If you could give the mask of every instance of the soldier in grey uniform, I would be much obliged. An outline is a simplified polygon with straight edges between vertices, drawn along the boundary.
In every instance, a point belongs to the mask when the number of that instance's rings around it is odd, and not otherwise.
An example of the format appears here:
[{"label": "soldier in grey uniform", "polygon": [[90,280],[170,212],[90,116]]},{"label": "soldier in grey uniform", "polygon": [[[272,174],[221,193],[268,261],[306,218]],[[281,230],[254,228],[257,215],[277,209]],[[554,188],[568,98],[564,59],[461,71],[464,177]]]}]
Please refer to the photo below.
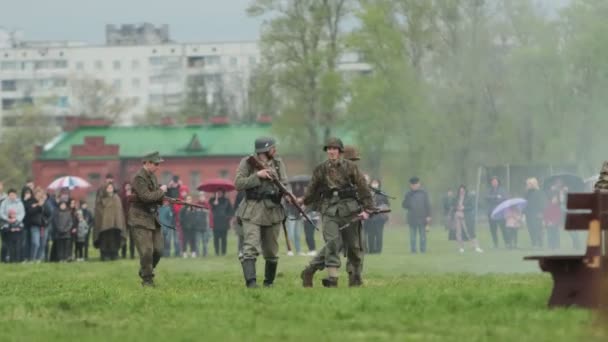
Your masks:
[{"label": "soldier in grey uniform", "polygon": [[245,283],[248,288],[257,288],[256,263],[257,257],[261,254],[265,260],[265,272],[264,287],[271,287],[276,275],[278,260],[278,240],[282,224],[286,217],[284,208],[282,204],[282,195],[277,186],[272,183],[271,178],[274,174],[282,183],[287,183],[286,166],[276,154],[275,139],[266,137],[262,137],[255,140],[255,158],[263,164],[266,168],[262,170],[256,170],[248,164],[248,157],[242,158],[236,173],[235,183],[237,191],[245,191],[245,197],[241,202],[236,213],[236,217],[242,224],[244,234],[243,253],[241,257],[241,261]]},{"label": "soldier in grey uniform", "polygon": [[304,198],[300,200],[304,205],[318,207],[322,216],[323,234],[326,244],[301,274],[304,287],[313,287],[313,275],[319,270],[327,269],[329,276],[321,281],[325,287],[338,287],[338,270],[341,265],[340,250],[344,248],[350,261],[349,286],[358,286],[362,284],[361,274],[363,261],[363,247],[361,239],[361,222],[351,222],[357,217],[364,221],[374,209],[371,193],[366,181],[356,164],[349,160],[343,158],[344,146],[341,140],[336,138],[330,138],[324,147],[328,159],[316,167],[313,173],[311,181]]}]

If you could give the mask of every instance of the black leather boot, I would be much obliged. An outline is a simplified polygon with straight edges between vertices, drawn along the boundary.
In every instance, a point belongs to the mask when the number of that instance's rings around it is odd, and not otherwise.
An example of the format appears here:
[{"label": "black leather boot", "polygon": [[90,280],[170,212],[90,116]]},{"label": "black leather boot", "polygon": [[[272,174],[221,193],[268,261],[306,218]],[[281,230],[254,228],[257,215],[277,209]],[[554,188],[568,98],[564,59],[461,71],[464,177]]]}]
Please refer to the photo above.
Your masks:
[{"label": "black leather boot", "polygon": [[337,288],[338,286],[338,278],[336,277],[330,277],[322,279],[322,285],[327,288]]},{"label": "black leather boot", "polygon": [[255,265],[256,261],[255,259],[247,259],[242,261],[243,275],[244,275],[245,283],[247,288],[257,288],[256,269]]},{"label": "black leather boot", "polygon": [[279,263],[275,262],[266,261],[265,266],[265,272],[264,287],[272,287],[274,281],[276,276],[277,268],[278,264]]}]

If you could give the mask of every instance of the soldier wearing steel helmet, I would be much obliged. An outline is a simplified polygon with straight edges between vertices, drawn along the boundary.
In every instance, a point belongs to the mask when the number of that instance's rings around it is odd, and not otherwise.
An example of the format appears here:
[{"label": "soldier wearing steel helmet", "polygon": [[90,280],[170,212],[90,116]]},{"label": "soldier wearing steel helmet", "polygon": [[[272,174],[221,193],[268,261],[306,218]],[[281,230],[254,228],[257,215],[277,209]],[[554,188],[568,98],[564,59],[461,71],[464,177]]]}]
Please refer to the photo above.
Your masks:
[{"label": "soldier wearing steel helmet", "polygon": [[361,286],[361,268],[363,256],[363,247],[360,240],[360,223],[351,223],[355,217],[359,216],[363,219],[367,219],[373,207],[372,196],[364,178],[356,164],[349,160],[343,158],[344,146],[341,140],[337,138],[330,138],[322,149],[327,153],[328,159],[316,167],[306,193],[301,202],[306,205],[318,207],[322,216],[323,228],[323,234],[326,244],[302,272],[301,276],[304,287],[312,287],[314,274],[317,270],[327,269],[328,275],[321,283],[326,287],[338,287],[338,270],[341,265],[340,254],[341,247],[346,250],[348,259],[352,262],[354,282],[351,286]]},{"label": "soldier wearing steel helmet", "polygon": [[245,283],[248,288],[257,288],[256,260],[261,253],[265,260],[265,271],[264,286],[268,287],[272,286],[276,276],[278,261],[278,239],[282,224],[286,217],[284,208],[281,203],[282,195],[277,186],[272,183],[271,179],[273,175],[277,176],[281,182],[287,183],[287,177],[285,164],[276,154],[276,144],[274,138],[262,137],[255,140],[255,156],[266,168],[262,170],[255,170],[247,161],[249,157],[242,158],[236,173],[235,183],[237,190],[245,192],[245,197],[241,202],[236,213],[236,218],[242,222],[244,238],[241,261]]}]

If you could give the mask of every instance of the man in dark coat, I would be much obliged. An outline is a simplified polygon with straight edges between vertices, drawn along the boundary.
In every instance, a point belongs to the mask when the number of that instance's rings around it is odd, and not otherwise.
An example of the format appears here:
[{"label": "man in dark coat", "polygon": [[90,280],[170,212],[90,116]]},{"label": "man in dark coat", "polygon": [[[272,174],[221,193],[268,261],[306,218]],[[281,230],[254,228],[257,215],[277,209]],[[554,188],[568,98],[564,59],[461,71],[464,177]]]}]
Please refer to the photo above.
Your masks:
[{"label": "man in dark coat", "polygon": [[421,188],[420,179],[417,177],[412,177],[409,182],[410,184],[410,191],[406,194],[402,203],[403,208],[408,211],[407,218],[408,225],[410,226],[410,249],[411,253],[417,253],[417,236],[420,235],[420,244],[419,249],[421,253],[425,253],[427,248],[426,237],[426,226],[431,223],[431,207],[429,197],[426,191]]},{"label": "man in dark coat", "polygon": [[498,229],[499,227],[503,236],[503,241],[508,241],[507,233],[504,220],[495,220],[491,218],[491,214],[493,211],[499,204],[508,199],[507,193],[501,185],[499,178],[495,176],[490,179],[490,189],[486,197],[486,202],[488,218],[494,248],[498,248]]}]

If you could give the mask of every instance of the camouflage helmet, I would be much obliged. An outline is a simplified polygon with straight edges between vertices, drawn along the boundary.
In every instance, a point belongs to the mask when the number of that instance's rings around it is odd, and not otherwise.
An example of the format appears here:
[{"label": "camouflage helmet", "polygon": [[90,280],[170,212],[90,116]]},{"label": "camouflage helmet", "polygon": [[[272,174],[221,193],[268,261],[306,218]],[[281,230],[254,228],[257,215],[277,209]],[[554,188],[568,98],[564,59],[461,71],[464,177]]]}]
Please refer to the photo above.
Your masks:
[{"label": "camouflage helmet", "polygon": [[339,152],[344,152],[344,146],[342,141],[338,138],[332,137],[333,138],[329,138],[323,148],[324,151],[328,151],[326,150],[331,147],[336,148],[337,148],[341,151]]},{"label": "camouflage helmet", "polygon": [[358,151],[354,146],[348,145],[344,147],[344,151],[343,155],[344,159],[347,159],[353,161],[357,161],[361,159]]},{"label": "camouflage helmet", "polygon": [[255,152],[258,153],[264,153],[270,151],[272,147],[274,147],[276,143],[274,139],[270,137],[260,137],[255,140]]}]

